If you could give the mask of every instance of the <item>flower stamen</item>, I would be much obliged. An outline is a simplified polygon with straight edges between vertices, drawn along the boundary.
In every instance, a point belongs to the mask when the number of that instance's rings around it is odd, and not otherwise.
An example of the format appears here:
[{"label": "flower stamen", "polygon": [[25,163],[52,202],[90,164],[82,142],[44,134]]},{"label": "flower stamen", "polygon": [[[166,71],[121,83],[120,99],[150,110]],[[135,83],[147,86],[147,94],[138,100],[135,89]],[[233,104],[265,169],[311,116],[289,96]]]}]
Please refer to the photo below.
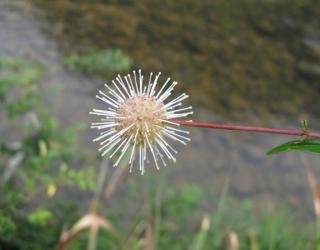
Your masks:
[{"label": "flower stamen", "polygon": [[99,117],[101,121],[92,123],[90,127],[103,131],[92,141],[99,141],[101,146],[98,150],[101,151],[103,156],[109,153],[110,159],[119,155],[114,165],[117,166],[123,158],[127,151],[131,148],[129,163],[131,173],[135,159],[136,152],[137,150],[139,168],[142,174],[145,172],[145,161],[149,162],[148,157],[148,151],[150,151],[157,169],[160,169],[159,164],[159,157],[164,166],[167,166],[164,156],[171,160],[176,161],[174,155],[178,152],[163,138],[165,137],[184,144],[191,139],[185,136],[190,132],[175,128],[180,124],[169,119],[182,118],[192,114],[192,106],[177,109],[188,96],[184,93],[166,103],[165,102],[172,94],[172,92],[177,83],[168,78],[157,93],[157,89],[159,82],[161,72],[155,75],[151,72],[148,79],[148,83],[145,87],[143,83],[144,76],[139,68],[138,73],[134,70],[132,76],[129,74],[123,77],[119,75],[113,80],[111,86],[105,84],[107,92],[100,91],[96,97],[108,105],[107,110],[94,109],[89,113]]}]

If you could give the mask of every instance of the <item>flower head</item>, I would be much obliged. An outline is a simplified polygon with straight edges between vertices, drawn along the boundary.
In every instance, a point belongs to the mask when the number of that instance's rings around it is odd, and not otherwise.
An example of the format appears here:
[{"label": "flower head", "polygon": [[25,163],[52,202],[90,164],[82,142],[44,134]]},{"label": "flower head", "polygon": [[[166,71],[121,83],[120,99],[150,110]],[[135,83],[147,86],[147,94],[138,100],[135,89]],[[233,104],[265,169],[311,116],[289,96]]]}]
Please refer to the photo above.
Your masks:
[{"label": "flower head", "polygon": [[169,144],[169,140],[173,140],[181,143],[185,145],[190,140],[187,136],[189,132],[176,127],[180,125],[173,119],[181,119],[193,114],[192,107],[180,108],[182,101],[189,97],[184,93],[177,97],[167,101],[177,83],[168,78],[162,86],[158,86],[158,82],[161,72],[156,75],[150,72],[148,83],[144,85],[144,77],[140,70],[127,75],[122,78],[119,74],[109,87],[106,83],[107,92],[100,91],[96,97],[106,103],[108,107],[104,110],[94,109],[89,113],[101,117],[99,122],[92,123],[91,128],[95,128],[101,131],[99,136],[93,141],[100,141],[100,150],[103,156],[109,153],[110,157],[115,156],[118,152],[119,156],[113,166],[117,166],[125,154],[129,151],[129,156],[130,172],[135,161],[137,161],[142,175],[145,170],[145,163],[148,159],[148,155],[151,155],[158,170],[160,161],[166,167],[166,158],[170,160],[176,161],[174,155],[178,152]]}]

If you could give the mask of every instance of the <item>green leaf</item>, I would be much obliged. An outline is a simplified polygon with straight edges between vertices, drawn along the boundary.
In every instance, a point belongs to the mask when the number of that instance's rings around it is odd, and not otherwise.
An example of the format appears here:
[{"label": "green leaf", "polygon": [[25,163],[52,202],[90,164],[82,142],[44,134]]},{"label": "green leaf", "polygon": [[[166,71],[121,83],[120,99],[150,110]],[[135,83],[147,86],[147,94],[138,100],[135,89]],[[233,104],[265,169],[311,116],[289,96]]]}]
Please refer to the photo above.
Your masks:
[{"label": "green leaf", "polygon": [[36,224],[44,226],[48,223],[49,220],[53,218],[53,214],[49,211],[48,210],[38,209],[37,211],[29,215],[28,218],[29,222],[33,224]]},{"label": "green leaf", "polygon": [[276,154],[290,152],[302,152],[315,153],[320,154],[320,140],[318,139],[302,139],[304,140],[299,140],[291,141],[276,147],[272,149],[267,152],[267,155],[271,155]]}]

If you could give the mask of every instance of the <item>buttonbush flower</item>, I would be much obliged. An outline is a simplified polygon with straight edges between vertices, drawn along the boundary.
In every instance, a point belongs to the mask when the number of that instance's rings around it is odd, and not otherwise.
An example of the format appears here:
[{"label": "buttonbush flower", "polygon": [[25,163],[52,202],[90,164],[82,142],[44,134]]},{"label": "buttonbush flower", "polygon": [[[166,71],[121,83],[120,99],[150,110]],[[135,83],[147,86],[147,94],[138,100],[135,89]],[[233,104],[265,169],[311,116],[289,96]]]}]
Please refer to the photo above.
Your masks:
[{"label": "buttonbush flower", "polygon": [[117,166],[126,153],[129,152],[130,173],[135,162],[137,163],[142,174],[145,172],[145,163],[151,156],[158,170],[160,164],[166,166],[166,160],[176,161],[175,155],[177,152],[170,144],[172,140],[181,143],[185,145],[190,140],[188,136],[189,132],[178,128],[179,124],[173,120],[178,119],[183,119],[192,114],[193,114],[192,107],[182,107],[182,102],[189,97],[184,93],[174,98],[170,97],[177,83],[169,78],[161,85],[159,79],[161,72],[157,74],[150,73],[146,80],[139,69],[123,77],[119,75],[114,79],[110,85],[105,84],[106,90],[100,91],[95,97],[107,104],[105,109],[94,109],[89,113],[99,117],[101,121],[92,123],[91,127],[101,131],[99,135],[94,141],[99,142],[100,146],[99,150],[103,156],[108,154],[110,158],[116,156],[116,160],[113,166]]}]

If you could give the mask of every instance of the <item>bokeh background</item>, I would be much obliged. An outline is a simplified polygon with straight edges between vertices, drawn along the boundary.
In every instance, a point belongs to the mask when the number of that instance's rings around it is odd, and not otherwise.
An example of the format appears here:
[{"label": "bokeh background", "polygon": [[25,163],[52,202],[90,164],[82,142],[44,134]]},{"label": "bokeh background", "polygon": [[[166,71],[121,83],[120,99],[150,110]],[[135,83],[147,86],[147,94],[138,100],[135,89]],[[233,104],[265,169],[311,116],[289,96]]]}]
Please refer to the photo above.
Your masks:
[{"label": "bokeh background", "polygon": [[[316,229],[313,200],[305,169],[311,170],[315,178],[320,177],[319,156],[302,154],[286,154],[278,156],[265,156],[267,150],[289,139],[285,136],[261,135],[190,128],[192,142],[186,147],[178,145],[177,163],[157,171],[149,164],[146,175],[141,176],[137,169],[129,175],[125,165],[118,169],[110,168],[112,160],[101,159],[92,140],[96,133],[88,128],[93,119],[89,114],[90,109],[100,106],[94,94],[118,74],[140,68],[145,72],[162,72],[162,80],[171,77],[179,82],[176,93],[187,92],[190,96],[188,101],[196,110],[193,120],[199,121],[299,129],[301,120],[307,119],[312,130],[319,131],[320,90],[320,2],[315,0],[200,0],[174,0],[168,1],[134,0],[0,0],[0,220],[0,249],[55,249],[63,230],[69,228],[88,211],[92,202],[100,169],[108,169],[105,189],[98,205],[99,214],[110,221],[120,234],[116,237],[104,230],[99,233],[97,249],[121,249],[117,242],[121,241],[123,249],[229,249],[233,250],[242,249],[313,249]],[[70,244],[70,249],[86,249],[88,234],[85,229]]]}]

